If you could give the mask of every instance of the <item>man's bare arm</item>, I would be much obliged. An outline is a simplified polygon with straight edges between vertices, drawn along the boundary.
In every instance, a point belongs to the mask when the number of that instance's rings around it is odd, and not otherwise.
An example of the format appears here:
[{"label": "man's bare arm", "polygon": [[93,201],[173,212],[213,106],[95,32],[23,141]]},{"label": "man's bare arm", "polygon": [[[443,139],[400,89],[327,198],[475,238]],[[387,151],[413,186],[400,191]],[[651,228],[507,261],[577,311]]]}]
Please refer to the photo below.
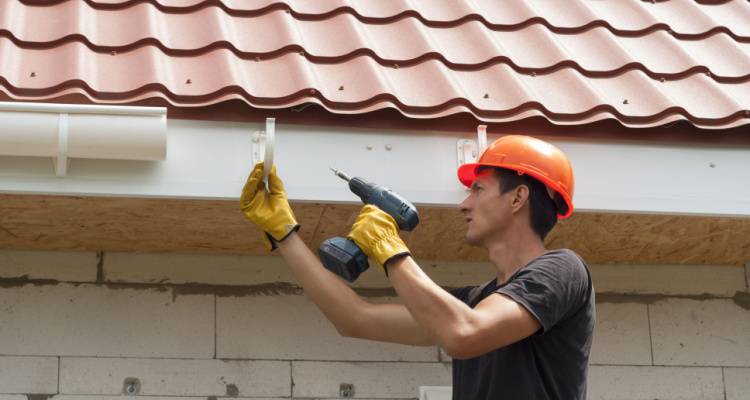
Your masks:
[{"label": "man's bare arm", "polygon": [[243,188],[240,198],[240,208],[247,219],[260,229],[262,241],[268,250],[273,250],[277,243],[283,257],[304,289],[307,295],[333,324],[340,333],[345,336],[417,345],[428,345],[434,342],[411,316],[404,306],[396,304],[370,304],[359,296],[337,276],[325,269],[296,233],[299,226],[289,205],[283,183],[277,174],[275,166],[271,168],[266,185],[263,179],[264,163],[258,163],[253,168]]},{"label": "man's bare arm", "polygon": [[508,345],[521,340],[535,333],[541,326],[537,319],[522,306],[509,298],[499,294],[490,296],[483,300],[473,309],[438,286],[423,272],[410,256],[396,258],[388,264],[389,276],[394,287],[408,309],[418,322],[451,357],[459,359],[471,358]]},{"label": "man's bare arm", "polygon": [[363,299],[338,277],[324,267],[296,233],[293,233],[278,245],[281,254],[307,295],[333,324],[342,336],[413,345],[434,345],[435,341],[415,320],[403,304],[372,304]]}]

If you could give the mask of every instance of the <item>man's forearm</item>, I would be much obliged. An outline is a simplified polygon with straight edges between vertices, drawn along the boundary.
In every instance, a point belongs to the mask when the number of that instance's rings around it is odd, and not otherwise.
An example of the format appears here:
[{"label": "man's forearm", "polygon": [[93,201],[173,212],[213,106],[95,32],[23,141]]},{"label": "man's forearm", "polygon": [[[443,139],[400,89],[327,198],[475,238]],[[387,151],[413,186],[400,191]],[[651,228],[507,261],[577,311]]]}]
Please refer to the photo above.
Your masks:
[{"label": "man's forearm", "polygon": [[282,256],[305,291],[306,295],[312,300],[342,335],[349,336],[356,328],[358,324],[357,319],[361,314],[361,310],[367,304],[354,291],[334,274],[323,267],[319,260],[309,249],[296,233],[292,234],[279,244],[279,250]]},{"label": "man's forearm", "polygon": [[399,297],[422,328],[438,341],[441,346],[446,350],[454,344],[462,334],[466,333],[466,328],[472,326],[473,310],[437,285],[426,275],[410,256],[396,258],[388,263],[389,276],[393,286]]}]

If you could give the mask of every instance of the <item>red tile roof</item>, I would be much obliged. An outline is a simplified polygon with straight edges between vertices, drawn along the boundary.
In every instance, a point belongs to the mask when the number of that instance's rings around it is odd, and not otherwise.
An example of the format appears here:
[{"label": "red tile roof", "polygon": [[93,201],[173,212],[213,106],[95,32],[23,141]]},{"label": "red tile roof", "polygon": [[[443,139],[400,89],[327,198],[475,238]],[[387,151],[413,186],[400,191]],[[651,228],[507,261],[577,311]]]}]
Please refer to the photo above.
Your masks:
[{"label": "red tile roof", "polygon": [[284,108],[307,102],[318,103],[334,113],[360,113],[393,106],[406,116],[429,119],[465,111],[486,122],[507,122],[540,115],[557,124],[581,124],[611,117],[628,126],[655,126],[682,119],[704,128],[725,128],[750,123],[750,2],[743,0],[724,1],[719,4],[678,0],[653,2],[632,0],[613,1],[431,0],[358,1],[354,0],[279,1],[261,0],[10,0],[0,2],[0,89],[15,100],[49,100],[72,93],[82,93],[93,102],[126,103],[156,97],[178,106],[203,106],[237,98],[256,108]]}]

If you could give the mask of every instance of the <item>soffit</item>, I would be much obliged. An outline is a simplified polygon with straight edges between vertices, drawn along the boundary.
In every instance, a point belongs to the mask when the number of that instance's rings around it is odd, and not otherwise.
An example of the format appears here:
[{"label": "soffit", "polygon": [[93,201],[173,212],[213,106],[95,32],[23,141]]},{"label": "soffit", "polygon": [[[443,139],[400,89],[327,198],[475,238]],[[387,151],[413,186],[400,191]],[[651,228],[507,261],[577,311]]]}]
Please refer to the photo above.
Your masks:
[{"label": "soffit", "polygon": [[[260,232],[242,216],[237,201],[222,201],[22,195],[0,194],[0,248],[9,249],[44,250],[174,252],[268,255],[260,239]],[[743,265],[750,262],[750,243],[747,239],[750,228],[750,218],[733,218],[630,214],[576,213],[570,218],[559,222],[545,242],[548,248],[571,248],[592,264],[615,263],[633,264],[710,265]],[[420,207],[420,226],[413,232],[404,232],[403,236],[415,257],[426,260],[469,261],[487,261],[487,250],[467,245],[464,240],[466,222],[457,208]],[[346,235],[362,206],[307,203],[292,203],[293,210],[302,227],[299,233],[304,242],[314,250],[327,238]]]}]

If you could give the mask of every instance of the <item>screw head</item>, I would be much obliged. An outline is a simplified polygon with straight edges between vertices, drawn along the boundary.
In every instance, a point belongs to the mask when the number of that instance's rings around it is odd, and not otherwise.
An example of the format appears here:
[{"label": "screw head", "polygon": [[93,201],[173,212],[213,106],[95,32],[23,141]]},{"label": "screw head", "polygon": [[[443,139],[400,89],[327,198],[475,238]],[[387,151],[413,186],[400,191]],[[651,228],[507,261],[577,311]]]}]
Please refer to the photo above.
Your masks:
[{"label": "screw head", "polygon": [[185,83],[188,84],[192,84],[192,83],[191,79],[188,78]]},{"label": "screw head", "polygon": [[123,390],[124,394],[131,396],[135,396],[139,393],[141,388],[141,384],[138,378],[129,377],[124,380],[123,386]]},{"label": "screw head", "polygon": [[488,99],[489,98],[489,94],[487,93],[485,93],[483,97],[484,99]]},{"label": "screw head", "polygon": [[32,71],[30,74],[30,77],[36,77],[36,73]]},{"label": "screw head", "polygon": [[387,144],[386,143],[385,148],[387,151],[391,151],[393,147],[392,146],[391,144]]},{"label": "screw head", "polygon": [[626,98],[624,101],[623,99],[623,104],[629,104],[629,102]]},{"label": "screw head", "polygon": [[368,150],[372,150],[373,148],[373,146],[371,145],[367,145],[366,148]]},{"label": "screw head", "polygon": [[341,383],[340,385],[340,389],[339,393],[340,397],[349,398],[354,397],[354,393],[355,393],[353,384],[345,383]]}]

